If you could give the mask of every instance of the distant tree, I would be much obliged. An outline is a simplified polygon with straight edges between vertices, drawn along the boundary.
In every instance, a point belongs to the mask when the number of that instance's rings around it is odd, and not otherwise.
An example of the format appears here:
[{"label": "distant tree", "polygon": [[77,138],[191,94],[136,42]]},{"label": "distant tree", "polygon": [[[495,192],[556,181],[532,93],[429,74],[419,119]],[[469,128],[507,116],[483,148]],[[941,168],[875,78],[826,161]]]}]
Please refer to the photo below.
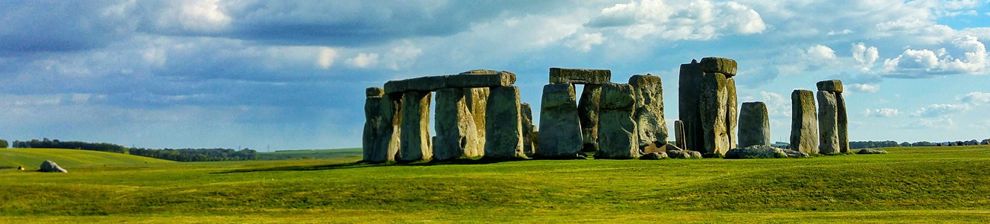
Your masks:
[{"label": "distant tree", "polygon": [[8,141],[3,139],[0,139],[0,149],[3,149],[8,148],[9,144],[8,146]]}]

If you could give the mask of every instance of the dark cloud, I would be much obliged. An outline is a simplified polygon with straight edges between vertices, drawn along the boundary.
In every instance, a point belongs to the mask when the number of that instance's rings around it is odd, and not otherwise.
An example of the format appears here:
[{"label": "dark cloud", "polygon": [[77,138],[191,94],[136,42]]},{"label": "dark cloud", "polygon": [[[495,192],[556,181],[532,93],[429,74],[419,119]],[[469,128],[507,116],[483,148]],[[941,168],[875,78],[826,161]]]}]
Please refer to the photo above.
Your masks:
[{"label": "dark cloud", "polygon": [[0,56],[11,56],[19,52],[48,52],[77,51],[102,47],[124,35],[128,29],[127,23],[111,11],[105,11],[105,1],[1,1],[0,7]]}]

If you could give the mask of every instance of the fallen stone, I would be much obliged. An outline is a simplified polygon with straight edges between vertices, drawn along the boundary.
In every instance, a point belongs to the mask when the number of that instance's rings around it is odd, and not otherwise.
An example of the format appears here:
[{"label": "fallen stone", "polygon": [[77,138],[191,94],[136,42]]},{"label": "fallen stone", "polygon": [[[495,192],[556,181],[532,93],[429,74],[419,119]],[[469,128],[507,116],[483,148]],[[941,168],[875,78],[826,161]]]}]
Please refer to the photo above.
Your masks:
[{"label": "fallen stone", "polygon": [[704,158],[701,152],[697,151],[689,150],[685,150],[685,151],[689,156],[690,154],[690,158],[696,159],[700,159]]},{"label": "fallen stone", "polygon": [[841,153],[839,144],[837,120],[838,120],[837,111],[837,103],[835,93],[827,91],[817,91],[817,97],[819,106],[818,111],[819,118],[818,122],[819,132],[819,153],[824,154],[837,154]]},{"label": "fallen stone", "polygon": [[55,172],[68,173],[68,171],[60,166],[54,162],[50,160],[46,160],[40,165],[40,169],[37,171],[44,172]]},{"label": "fallen stone", "polygon": [[790,139],[790,145],[791,149],[811,154],[819,154],[818,145],[818,118],[816,112],[815,100],[812,92],[808,90],[794,90],[791,95],[792,101],[792,121]]},{"label": "fallen stone", "polygon": [[411,91],[402,93],[402,108],[399,110],[402,115],[401,121],[400,146],[397,162],[405,163],[432,159],[431,137],[429,127],[429,121],[431,97],[431,92],[421,92]]},{"label": "fallen stone", "polygon": [[667,147],[671,145],[657,145],[652,143],[648,145],[643,147],[641,151],[641,154],[643,154],[655,152],[665,152],[669,149]]},{"label": "fallen stone", "polygon": [[652,152],[644,154],[640,157],[639,158],[639,159],[644,160],[656,160],[667,159],[668,157],[668,155],[664,152]]},{"label": "fallen stone", "polygon": [[887,154],[887,151],[881,149],[869,148],[864,148],[866,149],[861,149],[855,154]]},{"label": "fallen stone", "polygon": [[810,155],[804,152],[802,152],[794,150],[786,149],[782,149],[788,157],[789,158],[806,158],[810,157]]},{"label": "fallen stone", "polygon": [[582,152],[596,152],[598,149],[598,135],[600,111],[601,89],[601,85],[591,84],[585,84],[577,108],[580,121],[580,126],[582,130],[583,140]]},{"label": "fallen stone", "polygon": [[724,75],[720,73],[705,73],[701,86],[702,90],[700,100],[700,114],[702,123],[703,137],[703,147],[699,151],[707,156],[724,155],[729,148],[729,137],[726,125],[727,112],[728,108],[727,104],[728,98],[726,87],[726,79]]},{"label": "fallen stone", "polygon": [[729,159],[743,159],[766,158],[787,158],[787,155],[782,149],[773,147],[768,145],[754,145],[748,147],[738,148],[730,150],[726,153],[724,158]]},{"label": "fallen stone", "polygon": [[843,91],[843,86],[841,80],[824,80],[826,81],[821,81],[816,84],[817,87],[819,91],[829,91],[835,93],[842,93]]},{"label": "fallen stone", "polygon": [[542,104],[540,125],[538,139],[539,149],[536,153],[536,156],[542,158],[575,158],[582,148],[583,137],[578,114],[578,109],[575,102],[575,92],[572,84],[549,84],[544,86],[542,98]]},{"label": "fallen stone", "polygon": [[707,57],[700,60],[701,68],[703,72],[714,73],[720,73],[724,74],[727,78],[732,77],[736,75],[737,67],[737,62],[733,59],[718,57]]},{"label": "fallen stone", "polygon": [[664,117],[664,111],[662,82],[660,76],[646,75],[635,75],[629,78],[629,84],[633,87],[636,98],[635,118],[637,125],[639,144],[641,148],[651,144],[663,145],[666,144],[668,133]]},{"label": "fallen stone", "polygon": [[599,122],[599,151],[595,154],[595,158],[628,159],[639,157],[638,137],[637,136],[636,123],[633,118],[633,110],[636,101],[633,92],[632,86],[627,84],[610,84],[602,85],[601,108],[601,114]]},{"label": "fallen stone", "polygon": [[681,150],[668,148],[666,152],[669,158],[682,159],[702,159],[703,157],[701,153],[697,151],[687,150]]},{"label": "fallen stone", "polygon": [[436,140],[432,142],[433,146],[433,159],[439,161],[444,161],[456,159],[463,157],[470,157],[483,154],[483,148],[478,147],[477,142],[477,131],[472,115],[467,107],[464,90],[459,88],[447,88],[436,91],[435,122]]},{"label": "fallen stone", "polygon": [[523,148],[523,144],[521,114],[519,92],[518,88],[514,86],[508,87],[494,87],[490,88],[490,95],[488,101],[486,116],[486,143],[483,158],[493,160],[504,160],[516,158],[526,158]]},{"label": "fallen stone", "polygon": [[772,144],[771,139],[770,127],[768,113],[766,105],[762,102],[747,102],[742,104],[739,120],[739,127],[738,131],[739,141],[739,147],[746,147],[754,145],[768,145]]},{"label": "fallen stone", "polygon": [[549,77],[551,84],[563,84],[567,83],[574,84],[605,84],[610,82],[611,74],[610,70],[588,69],[557,68],[550,68]]},{"label": "fallen stone", "polygon": [[528,156],[534,156],[537,148],[535,144],[535,139],[534,130],[535,128],[533,124],[532,113],[532,109],[528,103],[522,103],[520,104],[522,115],[522,123],[524,143],[524,153]]}]

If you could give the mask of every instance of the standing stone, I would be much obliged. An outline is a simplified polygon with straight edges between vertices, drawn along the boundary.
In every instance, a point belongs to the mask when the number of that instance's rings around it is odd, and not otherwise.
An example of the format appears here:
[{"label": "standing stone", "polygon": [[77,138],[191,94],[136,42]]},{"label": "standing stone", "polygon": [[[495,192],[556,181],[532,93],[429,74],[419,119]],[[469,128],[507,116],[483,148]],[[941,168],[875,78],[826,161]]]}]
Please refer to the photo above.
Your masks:
[{"label": "standing stone", "polygon": [[704,148],[704,141],[700,109],[699,105],[700,101],[702,79],[704,76],[700,64],[695,60],[688,64],[683,64],[680,66],[679,79],[678,99],[679,120],[683,123],[685,141],[682,149],[689,150],[699,150]]},{"label": "standing stone", "polygon": [[429,121],[431,97],[431,92],[410,91],[402,93],[402,118],[400,148],[397,162],[413,162],[423,160],[428,160],[432,158],[431,137],[429,129]]},{"label": "standing stone", "polygon": [[790,145],[791,149],[809,154],[819,154],[818,145],[818,117],[816,113],[815,99],[812,91],[806,90],[794,90],[791,95],[792,101],[792,121],[790,139]]},{"label": "standing stone", "polygon": [[542,98],[542,108],[540,113],[541,117],[538,139],[539,146],[535,156],[542,158],[576,158],[582,147],[583,137],[577,108],[575,100],[575,93],[573,85],[569,84],[549,84],[544,86]]},{"label": "standing stone", "polygon": [[[484,88],[470,88],[465,91],[465,97],[467,104],[467,106],[473,117],[477,133],[477,144],[479,148],[484,148],[486,139],[484,126],[486,128],[486,119],[487,103],[490,90],[486,87]],[[480,156],[484,153],[477,155],[470,155],[473,157]]]},{"label": "standing stone", "polygon": [[594,152],[599,149],[597,140],[599,127],[598,124],[600,112],[601,86],[596,84],[585,84],[577,109],[580,120],[580,126],[582,130],[583,140],[583,146],[582,151],[587,152]]},{"label": "standing stone", "polygon": [[521,116],[519,93],[518,87],[512,86],[507,87],[491,87],[486,114],[486,139],[485,152],[483,158],[494,160],[501,160],[510,159],[518,157],[524,158]]},{"label": "standing stone", "polygon": [[601,115],[599,121],[599,151],[594,155],[597,158],[629,159],[638,157],[639,153],[637,128],[633,112],[636,104],[636,100],[634,95],[632,86],[627,84],[606,84],[602,86],[601,107]]},{"label": "standing stone", "polygon": [[700,99],[700,112],[702,124],[703,136],[703,147],[700,151],[708,157],[712,157],[725,154],[729,149],[729,137],[727,128],[728,106],[728,98],[725,75],[720,73],[705,73],[702,82],[702,91]]},{"label": "standing stone", "polygon": [[639,143],[638,147],[642,148],[653,143],[658,146],[665,145],[667,142],[668,133],[665,121],[664,114],[663,95],[662,82],[660,76],[646,75],[635,75],[630,78],[628,82],[633,87],[636,98],[635,118],[637,125]]},{"label": "standing stone", "polygon": [[366,121],[364,128],[362,145],[363,151],[363,161],[370,163],[381,163],[387,161],[387,148],[383,148],[380,142],[385,135],[384,129],[392,124],[386,124],[383,117],[386,114],[382,111],[383,107],[383,90],[380,88],[372,87],[367,89],[366,93],[365,114]]},{"label": "standing stone", "polygon": [[437,133],[435,142],[433,140],[433,152],[434,160],[443,161],[455,159],[465,156],[469,157],[472,155],[481,155],[484,151],[477,146],[477,132],[473,117],[467,107],[465,95],[465,89],[455,88],[447,88],[436,91],[436,97],[435,128]]},{"label": "standing stone", "polygon": [[397,160],[397,156],[401,146],[401,127],[402,123],[401,104],[401,94],[385,94],[382,98],[381,110],[383,114],[382,119],[384,127],[380,130],[383,134],[380,139],[378,147],[386,149],[387,153],[386,159],[393,162]]},{"label": "standing stone", "polygon": [[524,152],[527,157],[535,154],[537,148],[535,142],[534,128],[532,117],[532,111],[531,106],[527,103],[522,103],[520,104],[522,115],[522,123],[524,143]]},{"label": "standing stone", "polygon": [[675,136],[676,146],[681,149],[687,148],[686,147],[686,141],[685,136],[684,123],[680,120],[675,120],[674,122]]},{"label": "standing stone", "polygon": [[727,75],[727,85],[726,85],[728,101],[727,104],[727,123],[726,125],[729,138],[729,149],[737,148],[737,141],[739,140],[736,132],[738,124],[738,116],[739,112],[736,89],[736,85],[734,79]]},{"label": "standing stone", "polygon": [[839,144],[837,119],[838,121],[838,108],[835,93],[821,90],[817,92],[817,96],[819,108],[818,112],[819,116],[818,124],[819,128],[819,135],[820,139],[819,152],[823,154],[837,154],[841,152]]},{"label": "standing stone", "polygon": [[848,120],[846,107],[844,98],[841,93],[836,93],[837,111],[837,121],[838,135],[840,151],[842,153],[850,153],[850,145],[848,137]]},{"label": "standing stone", "polygon": [[756,145],[771,145],[771,135],[767,107],[763,102],[748,102],[742,104],[739,119],[739,130],[738,128],[739,143],[738,148],[743,148]]}]

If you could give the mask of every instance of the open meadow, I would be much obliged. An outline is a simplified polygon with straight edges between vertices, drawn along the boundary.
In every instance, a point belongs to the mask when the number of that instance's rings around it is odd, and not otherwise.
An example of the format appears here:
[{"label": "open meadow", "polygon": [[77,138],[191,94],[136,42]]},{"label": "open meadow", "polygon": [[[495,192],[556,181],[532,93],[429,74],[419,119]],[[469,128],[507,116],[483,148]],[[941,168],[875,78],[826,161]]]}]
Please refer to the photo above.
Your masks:
[{"label": "open meadow", "polygon": [[[357,153],[338,153],[336,158],[318,159],[183,163],[101,152],[53,149],[0,149],[0,214],[1,223],[55,222],[158,223],[213,222],[282,223],[334,222],[759,222],[833,223],[838,222],[892,222],[915,223],[966,222],[990,223],[990,146],[888,148],[889,154],[828,156],[803,159],[703,160],[538,160],[489,163],[384,166],[356,164],[360,157]],[[43,158],[51,158],[70,171],[66,174],[17,171],[11,167],[24,165],[35,170]]]}]

